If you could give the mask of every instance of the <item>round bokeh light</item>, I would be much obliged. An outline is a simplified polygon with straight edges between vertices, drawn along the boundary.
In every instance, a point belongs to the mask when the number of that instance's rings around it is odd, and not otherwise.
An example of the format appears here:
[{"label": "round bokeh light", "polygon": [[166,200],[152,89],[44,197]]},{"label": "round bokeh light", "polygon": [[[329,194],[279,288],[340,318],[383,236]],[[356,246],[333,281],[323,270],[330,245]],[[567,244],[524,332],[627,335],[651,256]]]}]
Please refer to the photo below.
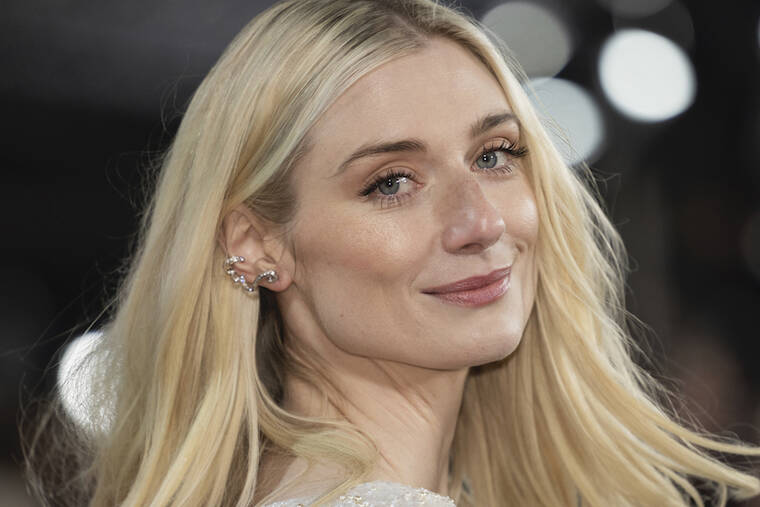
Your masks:
[{"label": "round bokeh light", "polygon": [[569,165],[574,165],[584,161],[590,163],[599,156],[604,142],[604,125],[601,113],[592,95],[580,86],[570,81],[556,78],[543,78],[530,81],[529,95],[547,128],[553,142]]},{"label": "round bokeh light", "polygon": [[110,422],[109,417],[112,406],[109,402],[99,403],[97,409],[92,406],[96,403],[92,387],[94,368],[98,365],[92,353],[103,334],[97,331],[83,334],[68,344],[60,362],[57,373],[57,382],[64,409],[76,424],[86,430],[93,432],[104,429]]},{"label": "round bokeh light", "polygon": [[567,63],[573,51],[572,39],[566,25],[551,10],[531,2],[513,1],[498,4],[483,16],[482,22],[504,41],[521,65],[529,77],[548,77],[556,75]]},{"label": "round bokeh light", "polygon": [[683,112],[693,103],[696,92],[695,72],[689,59],[682,49],[670,40],[658,34],[638,29],[628,29],[617,32],[604,43],[599,60],[599,76],[602,88],[609,101],[623,114],[635,120],[652,122],[666,120]]}]

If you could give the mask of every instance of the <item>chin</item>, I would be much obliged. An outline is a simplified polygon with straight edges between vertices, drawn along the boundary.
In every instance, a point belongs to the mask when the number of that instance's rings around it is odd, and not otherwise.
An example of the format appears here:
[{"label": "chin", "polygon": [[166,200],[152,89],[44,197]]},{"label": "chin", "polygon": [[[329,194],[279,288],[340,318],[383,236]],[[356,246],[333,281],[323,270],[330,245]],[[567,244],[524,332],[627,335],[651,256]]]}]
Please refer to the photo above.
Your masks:
[{"label": "chin", "polygon": [[462,344],[458,349],[459,353],[451,355],[452,349],[447,350],[448,355],[441,354],[434,358],[434,362],[428,366],[437,369],[458,369],[483,365],[503,360],[511,355],[517,348],[521,341],[521,335],[503,335],[498,337],[494,337],[486,343],[483,339],[479,339],[475,345],[471,344],[467,345]]},{"label": "chin", "polygon": [[475,355],[471,358],[471,366],[476,366],[500,361],[510,356],[518,347],[521,342],[522,333],[510,333],[496,337],[486,345],[479,349]]}]

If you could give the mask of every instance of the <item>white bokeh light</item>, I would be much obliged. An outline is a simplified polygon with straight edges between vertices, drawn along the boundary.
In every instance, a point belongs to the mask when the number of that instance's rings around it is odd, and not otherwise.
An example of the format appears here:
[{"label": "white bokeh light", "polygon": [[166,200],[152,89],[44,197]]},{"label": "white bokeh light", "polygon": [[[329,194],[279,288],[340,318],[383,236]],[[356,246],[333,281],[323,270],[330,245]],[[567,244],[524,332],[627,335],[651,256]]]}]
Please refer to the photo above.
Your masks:
[{"label": "white bokeh light", "polygon": [[[583,161],[590,163],[599,156],[604,142],[604,125],[601,113],[592,95],[580,86],[570,81],[554,78],[543,78],[530,81],[530,86],[535,94],[528,90],[529,95],[543,121],[550,123],[548,130],[554,143],[568,164],[573,165]],[[567,139],[563,139],[556,131],[556,126]],[[553,128],[552,122],[557,123]]]},{"label": "white bokeh light", "polygon": [[566,65],[573,51],[572,39],[566,26],[552,11],[534,3],[522,1],[510,1],[495,6],[483,16],[482,22],[505,42],[529,77],[550,77],[555,75]]},{"label": "white bokeh light", "polygon": [[73,421],[85,430],[93,432],[105,429],[109,421],[109,414],[112,407],[109,403],[98,402],[98,408],[95,413],[96,420],[92,419],[92,411],[95,400],[92,385],[93,368],[98,364],[90,354],[102,336],[101,332],[96,331],[83,334],[68,344],[58,367],[57,382],[64,408]]},{"label": "white bokeh light", "polygon": [[606,96],[617,109],[630,118],[641,121],[662,121],[682,113],[693,103],[696,92],[695,72],[688,57],[681,48],[667,38],[651,32],[635,29],[618,31],[606,41],[602,49],[599,60],[599,74],[601,85]]}]

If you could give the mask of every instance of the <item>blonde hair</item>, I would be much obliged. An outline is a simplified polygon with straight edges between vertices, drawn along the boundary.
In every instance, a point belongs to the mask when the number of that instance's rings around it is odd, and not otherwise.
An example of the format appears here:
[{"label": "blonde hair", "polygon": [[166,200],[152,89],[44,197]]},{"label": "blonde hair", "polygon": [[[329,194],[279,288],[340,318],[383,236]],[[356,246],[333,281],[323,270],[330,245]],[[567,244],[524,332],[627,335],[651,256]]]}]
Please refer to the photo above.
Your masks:
[{"label": "blonde hair", "polygon": [[[711,452],[758,456],[759,449],[687,428],[668,407],[664,389],[632,361],[631,316],[625,311],[624,282],[628,269],[624,244],[603,210],[590,170],[569,168],[550,141],[524,91],[525,77],[502,43],[475,19],[433,0],[288,0],[263,11],[236,36],[195,93],[172,145],[163,159],[155,193],[145,208],[137,249],[112,305],[114,310],[97,351],[91,421],[95,430],[86,433],[65,422],[74,435],[37,430],[26,453],[38,494],[44,502],[101,505],[246,505],[266,503],[257,490],[261,454],[274,448],[311,461],[328,460],[346,468],[346,479],[318,499],[327,502],[367,478],[378,454],[371,439],[346,422],[297,416],[280,408],[284,377],[292,375],[332,393],[303,358],[282,341],[281,318],[273,295],[265,289],[251,299],[235,289],[221,267],[226,256],[217,240],[222,218],[240,203],[284,231],[297,210],[289,180],[293,168],[309,148],[308,130],[336,98],[361,76],[395,58],[424,48],[433,36],[452,39],[476,55],[498,80],[523,127],[521,140],[530,148],[528,166],[540,220],[536,250],[537,286],[535,303],[518,349],[506,359],[471,369],[451,451],[449,494],[459,505],[583,505],[687,505],[690,499],[704,505],[693,479],[709,486],[722,506],[730,495],[741,500],[760,493],[759,479],[727,465]],[[63,445],[72,444],[74,460],[63,464]],[[61,479],[63,466],[73,466],[76,471]],[[100,409],[105,402],[114,405],[105,417]],[[54,456],[43,466],[36,464],[42,455]]]}]

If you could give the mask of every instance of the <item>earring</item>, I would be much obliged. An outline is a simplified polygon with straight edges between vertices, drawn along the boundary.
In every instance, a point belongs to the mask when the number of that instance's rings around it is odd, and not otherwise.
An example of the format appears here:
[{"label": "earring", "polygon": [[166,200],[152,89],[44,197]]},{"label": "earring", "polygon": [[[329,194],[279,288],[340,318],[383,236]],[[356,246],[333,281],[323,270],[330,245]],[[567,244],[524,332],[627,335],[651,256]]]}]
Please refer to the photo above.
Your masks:
[{"label": "earring", "polygon": [[266,279],[267,283],[272,283],[278,280],[278,276],[274,270],[269,270],[257,275],[252,284],[248,285],[244,275],[238,273],[232,267],[235,263],[245,261],[244,257],[238,256],[230,256],[224,263],[225,272],[230,276],[233,282],[241,285],[243,289],[250,293],[254,292],[262,279]]}]

